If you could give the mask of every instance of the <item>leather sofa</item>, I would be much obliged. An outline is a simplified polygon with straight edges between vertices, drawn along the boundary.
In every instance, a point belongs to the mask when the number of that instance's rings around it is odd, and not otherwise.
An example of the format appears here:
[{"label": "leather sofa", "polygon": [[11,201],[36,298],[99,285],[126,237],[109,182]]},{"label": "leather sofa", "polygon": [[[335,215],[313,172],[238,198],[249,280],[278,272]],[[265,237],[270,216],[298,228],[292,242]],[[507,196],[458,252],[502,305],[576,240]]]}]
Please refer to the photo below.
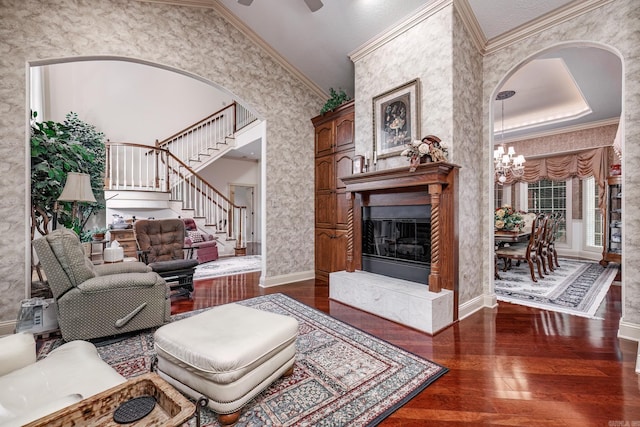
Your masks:
[{"label": "leather sofa", "polygon": [[36,344],[32,333],[19,333],[0,338],[0,426],[21,426],[47,415],[122,383],[126,380],[105,362],[101,360],[94,345],[86,341],[72,341],[53,350],[43,359],[36,361]]}]

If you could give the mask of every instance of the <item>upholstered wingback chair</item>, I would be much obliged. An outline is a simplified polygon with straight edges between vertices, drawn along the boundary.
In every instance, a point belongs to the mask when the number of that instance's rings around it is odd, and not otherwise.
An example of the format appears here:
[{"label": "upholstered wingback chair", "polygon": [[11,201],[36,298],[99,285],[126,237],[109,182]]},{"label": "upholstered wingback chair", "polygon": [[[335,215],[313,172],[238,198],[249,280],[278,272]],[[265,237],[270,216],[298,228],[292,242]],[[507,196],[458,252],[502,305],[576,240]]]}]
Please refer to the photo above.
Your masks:
[{"label": "upholstered wingback chair", "polygon": [[219,256],[217,244],[217,237],[199,230],[195,221],[193,218],[183,218],[182,221],[184,222],[187,235],[185,238],[185,246],[195,251],[195,256],[199,263],[203,263],[217,260]]},{"label": "upholstered wingback chair", "polygon": [[94,339],[159,326],[170,320],[170,303],[168,289],[165,280],[142,262],[126,262],[94,266],[84,253],[83,248],[76,234],[69,229],[60,229],[33,241],[33,245],[45,273],[58,307],[58,319],[61,332],[65,341]]}]

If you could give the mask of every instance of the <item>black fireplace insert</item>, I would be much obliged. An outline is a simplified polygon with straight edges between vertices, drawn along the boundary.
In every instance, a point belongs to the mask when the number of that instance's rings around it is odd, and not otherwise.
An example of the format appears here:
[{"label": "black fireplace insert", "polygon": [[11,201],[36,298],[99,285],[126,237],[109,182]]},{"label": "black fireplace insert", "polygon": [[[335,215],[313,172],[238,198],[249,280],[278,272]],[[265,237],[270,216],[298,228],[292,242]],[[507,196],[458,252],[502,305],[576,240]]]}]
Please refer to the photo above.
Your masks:
[{"label": "black fireplace insert", "polygon": [[431,212],[430,205],[404,205],[400,206],[373,206],[363,207],[362,218],[362,263],[364,271],[388,276],[424,284],[428,284],[428,276],[430,271],[431,249]]}]

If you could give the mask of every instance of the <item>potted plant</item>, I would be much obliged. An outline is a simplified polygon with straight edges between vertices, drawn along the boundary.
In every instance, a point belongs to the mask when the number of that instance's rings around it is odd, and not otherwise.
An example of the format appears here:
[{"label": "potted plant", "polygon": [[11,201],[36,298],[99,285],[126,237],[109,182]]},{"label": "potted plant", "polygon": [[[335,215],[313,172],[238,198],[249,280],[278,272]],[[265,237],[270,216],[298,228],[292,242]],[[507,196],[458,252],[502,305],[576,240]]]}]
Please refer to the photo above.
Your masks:
[{"label": "potted plant", "polygon": [[338,107],[344,103],[350,100],[350,99],[343,89],[337,92],[332,88],[330,88],[330,98],[326,102],[320,111],[321,114],[331,111]]},{"label": "potted plant", "polygon": [[81,242],[85,242],[100,241],[104,240],[106,234],[109,229],[105,228],[94,227],[94,228],[90,230],[86,230],[81,233],[79,237],[80,237]]},{"label": "potted plant", "polygon": [[[35,122],[38,113],[34,112],[31,127],[31,205],[32,209],[31,234],[33,239],[36,230],[42,235],[48,234],[50,221],[58,214],[58,223],[77,232],[80,237],[84,226],[92,213],[104,209],[104,191],[103,186],[105,162],[104,134],[96,131],[95,127],[80,120],[75,112],[68,113],[63,124],[51,121]],[[97,201],[81,211],[81,218],[72,218],[71,202],[58,202],[57,198],[61,195],[68,172],[77,172],[88,173],[91,177],[92,190]]]}]

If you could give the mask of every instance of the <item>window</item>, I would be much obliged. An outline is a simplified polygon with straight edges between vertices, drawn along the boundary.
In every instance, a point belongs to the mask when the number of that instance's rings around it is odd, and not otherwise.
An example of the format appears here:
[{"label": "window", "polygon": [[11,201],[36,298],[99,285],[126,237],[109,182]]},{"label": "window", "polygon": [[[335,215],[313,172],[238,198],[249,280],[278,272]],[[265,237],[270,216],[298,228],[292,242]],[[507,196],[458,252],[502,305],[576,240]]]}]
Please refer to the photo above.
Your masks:
[{"label": "window", "polygon": [[565,181],[557,181],[541,180],[537,182],[528,184],[528,212],[546,213],[559,212],[564,220],[559,224],[558,233],[556,240],[558,242],[567,243],[566,233],[567,215],[567,186]]},{"label": "window", "polygon": [[502,202],[503,196],[502,198],[503,192],[503,188],[505,188],[501,185],[495,184],[494,187],[494,208],[497,209],[502,206]]},{"label": "window", "polygon": [[585,238],[585,244],[587,248],[596,248],[601,249],[603,244],[603,220],[602,215],[597,203],[599,192],[593,176],[583,180],[584,198],[584,216]]}]

